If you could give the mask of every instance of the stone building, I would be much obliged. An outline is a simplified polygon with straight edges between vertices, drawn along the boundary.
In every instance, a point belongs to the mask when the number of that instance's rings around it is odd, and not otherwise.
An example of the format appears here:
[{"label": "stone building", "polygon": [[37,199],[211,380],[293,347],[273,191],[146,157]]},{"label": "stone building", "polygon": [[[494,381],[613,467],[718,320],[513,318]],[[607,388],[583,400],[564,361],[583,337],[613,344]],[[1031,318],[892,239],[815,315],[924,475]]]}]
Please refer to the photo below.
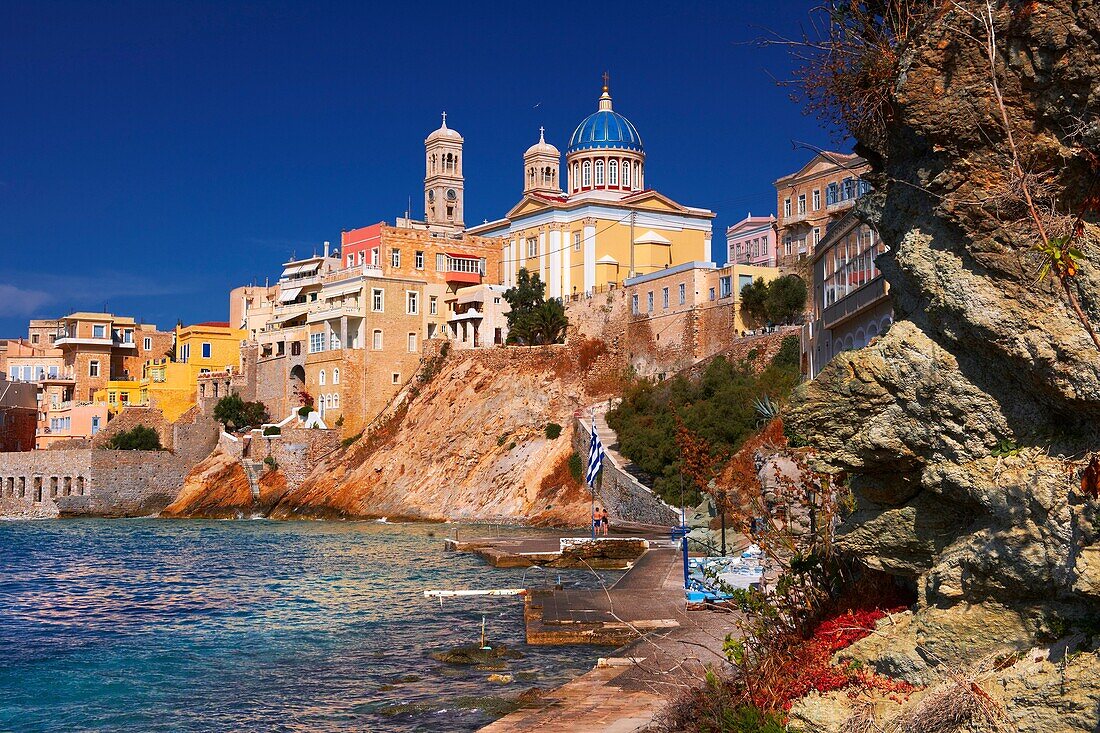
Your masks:
[{"label": "stone building", "polygon": [[470,228],[469,233],[496,238],[501,252],[502,285],[514,285],[520,268],[538,274],[546,286],[547,298],[571,298],[622,285],[625,279],[691,261],[711,261],[712,211],[680,204],[646,186],[646,153],[639,131],[627,118],[614,110],[606,78],[596,111],[584,119],[572,133],[565,155],[565,176],[560,173],[561,153],[546,141],[543,129],[538,142],[527,150],[523,159],[523,192],[521,200],[501,219]]},{"label": "stone building", "polygon": [[501,285],[483,284],[465,288],[446,300],[446,319],[447,337],[456,348],[463,349],[505,345],[508,337],[507,315],[510,311],[510,305],[503,299],[507,288]]},{"label": "stone building", "polygon": [[814,285],[812,305],[813,319],[803,327],[802,340],[805,367],[810,377],[815,378],[821,370],[838,352],[865,347],[871,339],[883,333],[894,320],[887,282],[875,264],[875,258],[886,249],[874,228],[861,222],[851,212],[831,226],[814,255],[812,265]]},{"label": "stone building", "polygon": [[869,164],[858,155],[821,151],[797,172],[784,176],[775,181],[778,214],[777,229],[778,243],[777,264],[789,271],[798,269],[800,262],[807,262],[813,255],[828,226],[850,210],[858,198],[870,188],[861,177],[870,170]]},{"label": "stone building", "polygon": [[629,305],[629,318],[627,326],[627,358],[632,369],[641,376],[659,378],[686,368],[701,360],[721,352],[747,333],[751,324],[746,324],[740,313],[740,290],[758,278],[769,281],[780,275],[778,269],[735,264],[717,268],[713,263],[690,262],[662,271],[629,279],[624,283]]}]

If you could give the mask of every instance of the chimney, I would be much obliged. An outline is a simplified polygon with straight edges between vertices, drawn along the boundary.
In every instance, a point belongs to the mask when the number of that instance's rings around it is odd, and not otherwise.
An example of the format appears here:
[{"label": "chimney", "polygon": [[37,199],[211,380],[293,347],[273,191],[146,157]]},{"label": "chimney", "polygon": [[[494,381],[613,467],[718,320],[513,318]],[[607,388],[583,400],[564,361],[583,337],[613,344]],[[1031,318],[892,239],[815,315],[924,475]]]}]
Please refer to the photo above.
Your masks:
[{"label": "chimney", "polygon": [[324,241],[324,257],[327,259],[329,256],[330,243],[328,240]]}]

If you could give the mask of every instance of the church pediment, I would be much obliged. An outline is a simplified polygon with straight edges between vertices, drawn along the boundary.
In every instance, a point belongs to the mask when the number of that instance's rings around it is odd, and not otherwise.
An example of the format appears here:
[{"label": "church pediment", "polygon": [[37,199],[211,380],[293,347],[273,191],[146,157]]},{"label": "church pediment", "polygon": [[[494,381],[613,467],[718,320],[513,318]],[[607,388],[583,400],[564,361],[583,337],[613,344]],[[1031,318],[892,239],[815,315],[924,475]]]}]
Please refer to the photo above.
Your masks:
[{"label": "church pediment", "polygon": [[524,196],[524,198],[518,203],[506,214],[506,218],[512,220],[516,218],[539,212],[549,208],[547,203],[531,196]]},{"label": "church pediment", "polygon": [[855,154],[832,153],[825,154],[817,153],[797,172],[784,177],[778,180],[797,179],[808,177],[834,169],[840,164],[848,164],[858,159]]},{"label": "church pediment", "polygon": [[663,212],[668,212],[687,213],[687,208],[681,205],[656,191],[649,190],[637,193],[623,199],[623,203],[631,206],[631,207]]}]

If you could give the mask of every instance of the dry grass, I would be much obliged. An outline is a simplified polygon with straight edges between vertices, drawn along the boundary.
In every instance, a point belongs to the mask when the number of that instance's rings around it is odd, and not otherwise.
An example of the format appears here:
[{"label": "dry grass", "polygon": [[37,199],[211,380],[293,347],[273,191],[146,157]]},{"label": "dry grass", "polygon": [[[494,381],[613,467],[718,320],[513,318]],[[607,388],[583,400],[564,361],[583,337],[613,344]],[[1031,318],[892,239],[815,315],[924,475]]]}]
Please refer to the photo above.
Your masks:
[{"label": "dry grass", "polygon": [[1007,720],[1003,707],[981,687],[981,681],[988,676],[992,660],[983,660],[969,673],[950,671],[946,680],[934,687],[909,711],[891,720],[886,730],[890,733],[955,733],[974,723],[982,725],[993,731],[1004,731]]}]

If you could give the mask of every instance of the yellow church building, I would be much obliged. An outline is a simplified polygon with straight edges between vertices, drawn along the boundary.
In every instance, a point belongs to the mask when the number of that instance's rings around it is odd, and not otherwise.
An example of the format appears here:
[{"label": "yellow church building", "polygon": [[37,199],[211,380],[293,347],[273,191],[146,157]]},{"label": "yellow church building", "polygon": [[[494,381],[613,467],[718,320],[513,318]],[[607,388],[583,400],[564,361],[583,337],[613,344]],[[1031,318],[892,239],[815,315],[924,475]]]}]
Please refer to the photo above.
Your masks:
[{"label": "yellow church building", "polygon": [[622,285],[627,278],[651,273],[686,262],[712,260],[712,210],[684,206],[646,186],[645,151],[640,134],[627,118],[614,111],[606,77],[597,110],[582,121],[571,136],[565,155],[566,178],[562,188],[560,150],[545,141],[545,131],[540,129],[540,140],[524,154],[524,186],[522,199],[501,219],[468,229],[469,234],[501,239],[502,283],[507,286],[514,285],[520,268],[539,274],[546,287],[546,297],[566,298]]}]

